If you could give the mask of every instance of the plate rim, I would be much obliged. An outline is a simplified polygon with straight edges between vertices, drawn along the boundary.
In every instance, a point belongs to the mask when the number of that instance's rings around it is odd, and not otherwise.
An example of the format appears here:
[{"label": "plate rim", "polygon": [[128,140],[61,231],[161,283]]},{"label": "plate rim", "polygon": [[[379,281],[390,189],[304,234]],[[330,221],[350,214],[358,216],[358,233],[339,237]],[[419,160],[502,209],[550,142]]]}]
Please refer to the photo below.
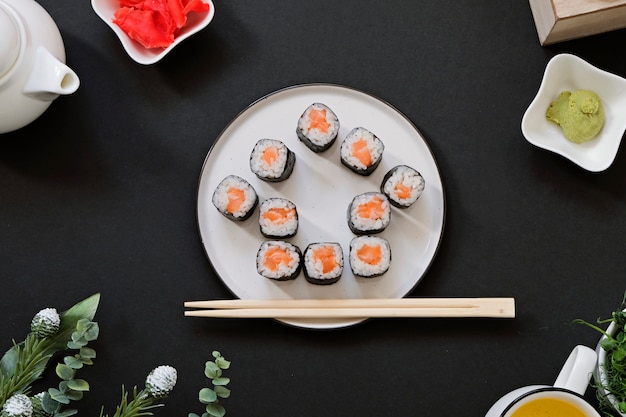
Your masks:
[{"label": "plate rim", "polygon": [[[423,272],[410,289],[400,298],[404,298],[414,290],[430,269],[441,247],[447,219],[447,206],[446,189],[440,167],[430,144],[419,129],[406,114],[381,97],[358,88],[335,83],[321,82],[312,82],[289,85],[270,92],[256,99],[246,106],[233,117],[217,135],[209,148],[201,166],[196,193],[196,225],[203,251],[214,273],[224,286],[235,298],[239,298],[217,271],[206,246],[202,233],[200,215],[200,198],[201,186],[207,164],[214,150],[224,135],[230,128],[245,113],[263,101],[276,95],[289,91],[302,88],[327,87],[346,90],[362,94],[382,103],[404,119],[419,136],[423,142],[435,167],[441,187],[441,229],[431,257],[425,267]],[[289,320],[277,319],[273,320],[291,327],[313,330],[332,330],[349,327],[371,320],[369,318],[358,318],[353,320],[347,319],[335,325],[316,326],[301,324]]]}]

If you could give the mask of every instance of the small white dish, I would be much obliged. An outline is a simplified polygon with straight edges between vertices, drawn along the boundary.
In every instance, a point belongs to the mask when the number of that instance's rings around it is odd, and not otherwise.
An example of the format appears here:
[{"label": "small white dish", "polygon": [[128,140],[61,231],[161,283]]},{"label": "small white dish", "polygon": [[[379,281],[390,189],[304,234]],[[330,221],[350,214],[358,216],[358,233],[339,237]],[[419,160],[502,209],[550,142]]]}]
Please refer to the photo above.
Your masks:
[{"label": "small white dish", "polygon": [[[547,65],[538,93],[523,116],[521,126],[522,132],[527,141],[534,145],[561,155],[589,171],[598,172],[606,170],[614,161],[626,128],[626,79],[600,69],[578,57],[570,54],[559,54],[552,58]],[[603,103],[605,111],[605,124],[598,136],[590,141],[580,144],[573,143],[566,139],[560,127],[546,119],[546,112],[550,104],[562,91],[575,91],[580,89],[591,90],[598,94]]]},{"label": "small white dish", "polygon": [[[602,336],[598,343],[596,350],[598,357],[598,362],[594,374],[594,379],[598,385],[597,388],[599,394],[607,399],[609,403],[613,406],[615,412],[622,417],[626,417],[626,413],[620,412],[618,406],[618,402],[614,395],[610,394],[605,387],[607,383],[606,362],[607,364],[607,352],[602,348],[602,344],[607,338],[607,336]],[[615,322],[611,322],[605,332],[615,338],[619,330]]]},{"label": "small white dish", "polygon": [[212,0],[202,0],[210,6],[207,12],[200,13],[192,12],[187,15],[187,24],[183,27],[174,40],[174,42],[166,48],[146,48],[138,42],[128,37],[120,27],[113,23],[114,13],[119,7],[119,0],[91,0],[92,7],[95,12],[114,32],[118,37],[122,45],[130,57],[139,64],[148,65],[158,62],[174,48],[184,40],[204,28],[210,23],[214,16],[215,8]]}]

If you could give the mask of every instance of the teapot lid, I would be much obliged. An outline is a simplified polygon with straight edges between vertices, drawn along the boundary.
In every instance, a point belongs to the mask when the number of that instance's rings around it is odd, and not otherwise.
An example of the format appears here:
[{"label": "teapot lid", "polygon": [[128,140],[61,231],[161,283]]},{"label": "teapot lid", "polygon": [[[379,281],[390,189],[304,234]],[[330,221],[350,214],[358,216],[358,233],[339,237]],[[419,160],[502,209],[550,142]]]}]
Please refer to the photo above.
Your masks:
[{"label": "teapot lid", "polygon": [[15,21],[10,12],[0,2],[0,78],[12,68],[18,57],[20,52],[20,33]]}]

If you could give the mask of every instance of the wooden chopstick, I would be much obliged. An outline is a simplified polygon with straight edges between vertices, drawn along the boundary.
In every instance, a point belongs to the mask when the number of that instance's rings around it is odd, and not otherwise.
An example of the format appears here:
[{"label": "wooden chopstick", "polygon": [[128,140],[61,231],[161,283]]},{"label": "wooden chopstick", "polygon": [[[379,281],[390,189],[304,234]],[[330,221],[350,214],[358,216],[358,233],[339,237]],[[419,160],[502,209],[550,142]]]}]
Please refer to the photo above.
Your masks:
[{"label": "wooden chopstick", "polygon": [[184,307],[200,309],[185,311],[185,316],[198,317],[227,318],[359,318],[392,317],[466,317],[511,318],[515,317],[515,303],[513,298],[493,298],[411,298],[389,299],[341,299],[235,300],[189,301],[184,303]]}]

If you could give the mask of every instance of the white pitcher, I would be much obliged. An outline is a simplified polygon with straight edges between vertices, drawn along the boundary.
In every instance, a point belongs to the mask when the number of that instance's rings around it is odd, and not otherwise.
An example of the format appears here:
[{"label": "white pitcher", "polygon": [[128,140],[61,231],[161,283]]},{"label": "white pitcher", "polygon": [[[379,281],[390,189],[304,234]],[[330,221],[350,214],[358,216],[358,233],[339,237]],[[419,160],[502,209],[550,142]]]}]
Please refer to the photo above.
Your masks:
[{"label": "white pitcher", "polygon": [[59,95],[66,95],[75,92],[79,85],[79,79],[75,72],[65,65],[65,51],[62,37],[52,17],[35,0],[0,0],[0,134],[21,128],[39,117]]}]

